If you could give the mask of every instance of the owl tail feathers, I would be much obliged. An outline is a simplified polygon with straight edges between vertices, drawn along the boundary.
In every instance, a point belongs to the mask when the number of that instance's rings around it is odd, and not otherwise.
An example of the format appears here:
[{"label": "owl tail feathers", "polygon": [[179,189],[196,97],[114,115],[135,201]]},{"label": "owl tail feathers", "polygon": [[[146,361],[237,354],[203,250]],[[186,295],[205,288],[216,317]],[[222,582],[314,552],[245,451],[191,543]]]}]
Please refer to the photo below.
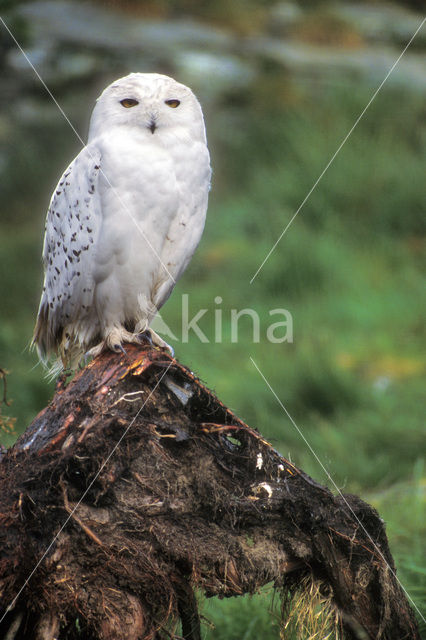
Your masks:
[{"label": "owl tail feathers", "polygon": [[78,341],[74,339],[61,327],[53,332],[48,312],[48,305],[42,301],[38,315],[31,344],[31,348],[36,348],[39,359],[43,365],[47,370],[46,377],[51,381],[67,369],[76,369],[78,364],[85,352],[84,348]]},{"label": "owl tail feathers", "polygon": [[47,352],[44,348],[44,346],[33,339],[32,346],[36,348],[40,360],[46,371],[46,377],[50,382],[65,372],[77,369],[80,361],[84,354],[84,351],[80,345],[76,344],[66,350],[66,351],[62,349],[62,342],[59,346],[60,357],[58,356],[56,350]]},{"label": "owl tail feathers", "polygon": [[46,371],[46,375],[45,376],[50,382],[56,378],[64,371],[65,367],[62,359],[58,357],[51,359],[52,356],[43,349],[43,346],[36,342],[34,338],[31,344],[32,349],[36,349],[40,361]]},{"label": "owl tail feathers", "polygon": [[50,326],[48,310],[48,304],[42,299],[38,313],[36,324],[35,326],[31,343],[31,348],[36,349],[40,362],[47,368],[50,356],[55,350],[55,341]]}]

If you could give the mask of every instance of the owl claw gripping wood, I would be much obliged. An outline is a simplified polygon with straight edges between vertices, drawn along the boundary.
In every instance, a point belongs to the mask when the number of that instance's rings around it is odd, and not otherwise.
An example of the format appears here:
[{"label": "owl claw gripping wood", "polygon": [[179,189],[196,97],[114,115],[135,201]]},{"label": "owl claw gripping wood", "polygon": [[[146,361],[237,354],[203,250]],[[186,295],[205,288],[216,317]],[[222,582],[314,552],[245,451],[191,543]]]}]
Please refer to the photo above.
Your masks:
[{"label": "owl claw gripping wood", "polygon": [[61,371],[62,366],[75,368],[85,353],[97,354],[104,348],[115,349],[124,342],[140,342],[140,333],[149,333],[153,344],[165,348],[170,347],[149,327],[156,313],[166,301],[189,262],[199,242],[204,227],[211,173],[202,110],[196,98],[189,88],[164,75],[133,73],[109,85],[98,99],[91,118],[88,143],[65,171],[53,194],[47,216],[43,256],[45,279],[33,340],[40,358],[46,363],[51,357],[60,356],[52,368],[53,373]]}]

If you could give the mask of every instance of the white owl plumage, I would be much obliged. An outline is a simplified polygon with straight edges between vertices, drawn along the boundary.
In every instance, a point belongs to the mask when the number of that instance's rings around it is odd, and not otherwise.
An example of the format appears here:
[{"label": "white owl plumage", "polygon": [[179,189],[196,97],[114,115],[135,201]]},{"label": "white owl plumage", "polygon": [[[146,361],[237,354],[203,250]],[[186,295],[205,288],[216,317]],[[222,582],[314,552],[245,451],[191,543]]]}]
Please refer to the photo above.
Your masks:
[{"label": "white owl plumage", "polygon": [[158,74],[133,73],[108,85],[98,99],[92,114],[87,144],[64,172],[53,194],[47,216],[43,254],[45,278],[33,341],[42,360],[46,361],[56,353],[65,367],[74,367],[85,352],[95,355],[105,347],[119,351],[123,342],[140,342],[140,335],[147,331],[155,345],[168,346],[149,326],[156,313],[166,301],[189,262],[199,242],[204,227],[211,173],[203,116],[199,103],[190,89],[169,77]]}]

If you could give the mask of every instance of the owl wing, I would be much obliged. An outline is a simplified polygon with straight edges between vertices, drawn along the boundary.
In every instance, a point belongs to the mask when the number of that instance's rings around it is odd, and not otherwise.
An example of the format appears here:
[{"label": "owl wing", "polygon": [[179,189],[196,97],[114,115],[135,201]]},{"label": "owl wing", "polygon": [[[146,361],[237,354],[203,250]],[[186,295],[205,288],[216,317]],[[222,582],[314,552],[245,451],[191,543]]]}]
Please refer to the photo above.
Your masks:
[{"label": "owl wing", "polygon": [[45,273],[44,285],[33,340],[41,359],[45,360],[52,352],[56,351],[63,337],[63,331],[67,326],[71,326],[87,314],[93,302],[94,288],[93,272],[94,254],[102,216],[101,200],[99,190],[99,174],[101,170],[101,154],[93,144],[84,148],[64,172],[53,194],[48,211],[46,221],[43,254],[43,261]]}]

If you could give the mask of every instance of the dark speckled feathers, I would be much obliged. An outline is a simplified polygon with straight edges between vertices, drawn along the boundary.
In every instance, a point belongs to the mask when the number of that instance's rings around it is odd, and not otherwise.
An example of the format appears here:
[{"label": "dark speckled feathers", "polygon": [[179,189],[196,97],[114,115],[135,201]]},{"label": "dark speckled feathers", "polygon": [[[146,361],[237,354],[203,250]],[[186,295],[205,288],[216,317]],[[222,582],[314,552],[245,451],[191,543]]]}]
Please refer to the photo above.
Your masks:
[{"label": "dark speckled feathers", "polygon": [[57,348],[60,343],[74,338],[67,330],[67,326],[89,313],[93,299],[93,255],[100,226],[101,216],[101,206],[98,188],[98,182],[101,160],[99,151],[91,145],[82,150],[62,176],[52,197],[46,220],[43,260],[45,271],[45,280],[33,340],[37,345],[40,357],[44,359],[49,352]]}]

